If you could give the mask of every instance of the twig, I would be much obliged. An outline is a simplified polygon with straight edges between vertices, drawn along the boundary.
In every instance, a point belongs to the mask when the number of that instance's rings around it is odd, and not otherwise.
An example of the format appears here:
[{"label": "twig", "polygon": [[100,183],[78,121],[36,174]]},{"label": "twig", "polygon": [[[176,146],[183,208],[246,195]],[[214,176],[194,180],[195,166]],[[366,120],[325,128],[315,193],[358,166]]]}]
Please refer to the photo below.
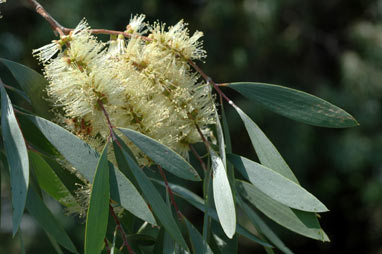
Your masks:
[{"label": "twig", "polygon": [[35,0],[28,0],[32,5],[35,9],[35,11],[43,17],[50,25],[54,31],[58,32],[60,36],[66,35],[63,33],[64,27],[57,22],[42,6],[42,5]]},{"label": "twig", "polygon": [[107,250],[107,254],[110,254],[111,252],[108,242],[105,236],[104,240],[105,246]]},{"label": "twig", "polygon": [[214,88],[230,105],[234,105],[233,101],[228,98],[221,90],[217,84],[213,81],[211,77],[210,77],[194,62],[190,59],[187,60],[187,61],[205,80],[208,84],[212,84]]},{"label": "twig", "polygon": [[200,156],[192,145],[190,144],[189,146],[191,150],[195,156],[199,161],[204,171],[205,169],[206,173],[208,170],[206,165]]},{"label": "twig", "polygon": [[128,250],[129,254],[133,254],[134,252],[128,243],[127,240],[126,234],[120,223],[120,222],[114,211],[112,206],[109,203],[109,207],[110,213],[112,216],[115,222],[117,227],[121,234],[123,241],[124,246],[126,246]]},{"label": "twig", "polygon": [[169,185],[165,174],[161,166],[159,165],[157,165],[158,168],[162,178],[164,180],[167,190],[169,194],[170,200],[176,211],[180,220],[181,219],[183,218],[183,215],[179,209],[175,201],[173,192]]},{"label": "twig", "polygon": [[112,138],[112,140],[119,144],[119,143],[113,131],[113,127],[114,128],[110,120],[110,119],[109,115],[104,107],[103,103],[99,100],[97,102],[99,106],[103,112],[104,116],[105,115],[108,125],[109,131],[110,131],[110,135]]},{"label": "twig", "polygon": [[207,149],[208,151],[211,146],[208,141],[205,137],[200,128],[196,123],[194,123],[197,130],[199,134],[202,139],[202,140],[205,145]]}]

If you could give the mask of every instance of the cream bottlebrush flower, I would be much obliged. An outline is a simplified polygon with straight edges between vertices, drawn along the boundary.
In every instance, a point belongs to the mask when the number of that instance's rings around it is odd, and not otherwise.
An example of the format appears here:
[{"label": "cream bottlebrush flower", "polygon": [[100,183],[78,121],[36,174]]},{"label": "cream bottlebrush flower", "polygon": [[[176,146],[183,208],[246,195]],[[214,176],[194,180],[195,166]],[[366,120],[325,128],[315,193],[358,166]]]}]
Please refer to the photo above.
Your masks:
[{"label": "cream bottlebrush flower", "polygon": [[[5,0],[0,0],[0,4],[5,3],[7,1]],[[0,13],[0,20],[2,18],[1,11]]]},{"label": "cream bottlebrush flower", "polygon": [[[200,142],[201,138],[196,128],[197,124],[208,139],[212,135],[208,125],[216,124],[214,102],[209,85],[198,82],[200,76],[194,72],[185,60],[189,58],[197,59],[206,55],[197,39],[202,35],[198,33],[190,38],[186,26],[182,21],[165,32],[164,26],[151,28],[153,41],[149,42],[142,39],[139,34],[135,34],[127,41],[122,35],[106,44],[102,43],[90,34],[90,30],[86,23],[82,22],[71,35],[69,45],[55,58],[45,64],[45,75],[50,84],[47,90],[50,97],[56,106],[63,109],[63,114],[58,117],[66,127],[97,148],[102,143],[106,140],[109,134],[108,126],[99,105],[100,101],[108,113],[111,121],[114,126],[133,129],[151,137],[170,147],[185,157],[188,156],[189,144]],[[131,32],[136,33],[145,28],[143,21],[144,15],[133,17],[130,23]],[[146,165],[150,163],[143,153],[124,137],[141,165]]]},{"label": "cream bottlebrush flower", "polygon": [[126,44],[125,39],[123,35],[117,35],[119,36],[115,39],[111,39],[108,43],[108,56],[112,57],[116,57],[122,55],[126,50]]},{"label": "cream bottlebrush flower", "polygon": [[61,36],[59,40],[53,40],[51,43],[39,48],[32,51],[32,54],[39,59],[41,63],[46,63],[59,51],[75,37],[79,35],[79,34],[87,31],[88,26],[85,19],[83,19],[69,35],[67,35]]},{"label": "cream bottlebrush flower", "polygon": [[151,33],[150,38],[151,38],[160,44],[172,50],[176,53],[178,53],[186,59],[197,59],[199,60],[206,57],[206,51],[202,47],[203,43],[199,39],[203,36],[203,32],[197,31],[190,37],[188,28],[186,26],[187,24],[181,19],[175,26],[171,26],[168,31],[165,31],[165,25],[160,25],[159,23],[155,23],[151,28]]},{"label": "cream bottlebrush flower", "polygon": [[143,14],[139,14],[141,15],[136,15],[130,19],[130,21],[126,28],[126,32],[129,33],[133,34],[136,33],[140,33],[142,34],[146,32],[146,30],[144,29],[146,26],[147,25],[143,22],[145,18],[145,15]]}]

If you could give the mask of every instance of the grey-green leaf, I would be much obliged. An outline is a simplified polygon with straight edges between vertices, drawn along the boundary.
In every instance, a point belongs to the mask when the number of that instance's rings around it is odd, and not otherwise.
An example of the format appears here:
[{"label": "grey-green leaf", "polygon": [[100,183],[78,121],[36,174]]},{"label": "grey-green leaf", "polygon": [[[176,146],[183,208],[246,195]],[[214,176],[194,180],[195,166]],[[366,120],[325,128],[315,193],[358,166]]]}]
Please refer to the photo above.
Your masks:
[{"label": "grey-green leaf", "polygon": [[261,233],[273,244],[279,249],[286,254],[293,254],[293,253],[279,238],[272,230],[272,229],[268,227],[264,221],[257,215],[255,211],[248,206],[239,196],[237,200],[240,206],[254,225],[255,225],[256,229]]},{"label": "grey-green leaf", "polygon": [[223,130],[222,126],[220,122],[219,116],[217,112],[217,110],[215,110],[216,127],[217,137],[219,148],[219,153],[225,167],[227,167],[226,160],[226,148],[224,136]]},{"label": "grey-green leaf", "polygon": [[197,181],[201,180],[196,170],[181,156],[168,147],[149,137],[143,134],[130,129],[120,128],[118,129],[126,136],[138,147],[154,161],[168,171],[177,176],[188,180]]},{"label": "grey-green leaf", "polygon": [[193,249],[193,253],[197,253],[204,254],[202,253],[209,254],[213,254],[213,253],[210,247],[206,241],[203,238],[199,231],[185,218],[184,218],[190,238]]},{"label": "grey-green leaf", "polygon": [[[171,188],[174,194],[182,198],[188,202],[193,206],[202,212],[205,212],[205,203],[203,199],[199,196],[187,189],[181,186],[175,184],[169,183],[169,185]],[[239,224],[237,224],[236,227],[236,232],[241,235],[255,242],[267,247],[272,247],[271,245],[263,241],[253,234],[247,230]],[[210,217],[216,221],[219,221],[218,216],[215,209],[211,208],[208,211]],[[165,187],[165,184],[161,181],[154,179],[151,180],[157,183],[163,187]]]},{"label": "grey-green leaf", "polygon": [[[99,158],[99,154],[86,143],[74,135],[63,128],[49,121],[39,117],[30,115],[26,115],[44,135],[56,148],[65,158],[72,165],[87,179],[92,183],[94,174]],[[110,195],[113,200],[120,203],[122,207],[123,207],[141,219],[150,223],[156,225],[155,219],[146,203],[129,179],[118,170],[110,163]]]},{"label": "grey-green leaf", "polygon": [[253,185],[249,183],[242,181],[236,180],[236,186],[238,191],[243,198],[247,200],[263,213],[271,219],[288,229],[304,236],[314,239],[324,241],[329,241],[329,239],[325,233],[321,228],[317,219],[316,215],[313,213],[306,212],[292,209],[272,199],[266,195],[258,189]]},{"label": "grey-green leaf", "polygon": [[12,86],[5,86],[6,90],[7,88],[8,90],[13,92],[21,97],[30,104],[31,104],[31,101],[24,91],[23,91]]},{"label": "grey-green leaf", "polygon": [[243,121],[254,148],[257,154],[262,165],[263,165],[274,170],[282,175],[298,184],[298,181],[294,174],[276,148],[257,125],[254,121],[252,121],[238,106],[234,106],[235,110],[236,110]]},{"label": "grey-green leaf", "polygon": [[249,82],[239,82],[237,83],[230,83],[229,86],[248,98],[257,101],[268,109],[274,112],[297,121],[316,126],[334,128],[340,128],[353,127],[358,125],[358,123],[352,116],[342,109],[322,99],[304,92],[297,90],[277,85]]},{"label": "grey-green leaf", "polygon": [[89,206],[87,213],[86,221],[85,236],[85,245],[84,249],[86,254],[97,254],[102,252],[104,242],[104,238],[106,234],[109,212],[110,187],[109,182],[109,169],[107,157],[107,148],[109,143],[107,143],[104,148],[98,163],[92,185]]},{"label": "grey-green leaf", "polygon": [[216,209],[219,219],[221,225],[226,235],[230,238],[232,238],[235,232],[236,228],[236,213],[231,188],[229,182],[224,164],[221,158],[211,149],[210,150],[212,164],[213,176],[212,180],[213,184],[213,193],[215,204]]},{"label": "grey-green leaf", "polygon": [[188,249],[187,245],[182,235],[178,226],[175,221],[169,208],[165,203],[157,190],[150,180],[145,174],[142,170],[130,156],[126,151],[117,145],[113,147],[116,149],[120,149],[123,154],[125,159],[127,163],[146,199],[149,203],[154,213],[161,223],[166,230],[174,240],[186,249]]},{"label": "grey-green leaf", "polygon": [[43,76],[32,69],[28,67],[18,63],[2,58],[0,58],[0,62],[2,62],[11,72],[21,87],[26,93],[30,99],[33,107],[36,113],[46,118],[50,118],[52,115],[49,110],[50,108],[49,103],[45,100],[46,96],[45,89],[48,84],[48,82]]},{"label": "grey-green leaf", "polygon": [[36,177],[40,187],[47,193],[63,205],[67,207],[74,205],[76,205],[75,199],[51,167],[38,153],[31,151],[29,153],[30,164]]},{"label": "grey-green leaf", "polygon": [[12,216],[13,228],[13,236],[15,236],[20,225],[26,202],[29,182],[29,164],[28,155],[24,138],[20,129],[16,118],[14,114],[13,108],[10,100],[1,82],[0,81],[1,99],[1,127],[5,151],[6,154],[10,172],[10,179],[12,194],[12,198],[13,212]]},{"label": "grey-green leaf", "polygon": [[243,157],[231,154],[227,155],[229,160],[242,175],[264,193],[273,199],[289,207],[304,211],[313,212],[324,212],[329,211],[324,204],[323,204],[315,197],[299,185],[276,172],[260,164]]},{"label": "grey-green leaf", "polygon": [[61,245],[70,251],[76,253],[78,253],[74,245],[65,231],[61,224],[57,221],[53,215],[38,195],[33,189],[34,188],[29,188],[27,202],[26,207],[28,211],[38,222],[45,231],[51,236]]}]

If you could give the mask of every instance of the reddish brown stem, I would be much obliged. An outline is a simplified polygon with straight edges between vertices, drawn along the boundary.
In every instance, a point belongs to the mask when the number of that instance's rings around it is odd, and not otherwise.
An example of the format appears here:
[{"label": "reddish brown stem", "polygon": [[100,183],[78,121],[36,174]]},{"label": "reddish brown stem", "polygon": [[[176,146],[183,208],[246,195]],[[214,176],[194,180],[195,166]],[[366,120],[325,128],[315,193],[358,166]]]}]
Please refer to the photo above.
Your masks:
[{"label": "reddish brown stem", "polygon": [[190,59],[187,59],[188,63],[200,74],[207,83],[212,84],[214,88],[218,93],[221,96],[226,100],[229,104],[234,105],[234,104],[221,90],[218,85],[213,81],[211,77],[210,77],[194,62]]},{"label": "reddish brown stem", "polygon": [[203,169],[207,172],[208,170],[206,165],[200,156],[192,145],[189,145],[189,146],[191,150],[195,156],[199,161]]},{"label": "reddish brown stem", "polygon": [[57,22],[42,6],[42,5],[35,0],[28,0],[32,5],[35,9],[35,11],[43,17],[50,25],[55,32],[58,32],[59,35],[62,36],[64,35],[64,31],[63,33],[64,27]]},{"label": "reddish brown stem", "polygon": [[174,195],[171,188],[168,183],[166,176],[161,166],[157,165],[159,166],[157,166],[161,175],[161,176],[165,183],[170,199],[171,203],[174,207],[178,215],[179,219],[182,219],[183,217],[183,216],[177,205],[175,201]]},{"label": "reddish brown stem", "polygon": [[104,240],[105,246],[107,250],[107,254],[110,254],[111,252],[108,242],[105,236]]},{"label": "reddish brown stem", "polygon": [[207,139],[206,139],[199,126],[195,123],[195,126],[199,134],[202,139],[202,140],[205,145],[207,149],[208,151],[210,147],[210,145]]},{"label": "reddish brown stem", "polygon": [[109,115],[104,107],[103,103],[99,100],[97,102],[102,111],[106,118],[108,126],[110,133],[111,138],[112,136],[112,140],[118,142],[114,134],[113,129],[114,128],[110,120],[110,119]]},{"label": "reddish brown stem", "polygon": [[123,241],[124,246],[126,246],[128,250],[129,254],[134,254],[134,252],[128,243],[127,240],[126,234],[120,223],[120,222],[111,205],[109,205],[110,214],[111,214],[115,222],[117,227],[121,234]]}]

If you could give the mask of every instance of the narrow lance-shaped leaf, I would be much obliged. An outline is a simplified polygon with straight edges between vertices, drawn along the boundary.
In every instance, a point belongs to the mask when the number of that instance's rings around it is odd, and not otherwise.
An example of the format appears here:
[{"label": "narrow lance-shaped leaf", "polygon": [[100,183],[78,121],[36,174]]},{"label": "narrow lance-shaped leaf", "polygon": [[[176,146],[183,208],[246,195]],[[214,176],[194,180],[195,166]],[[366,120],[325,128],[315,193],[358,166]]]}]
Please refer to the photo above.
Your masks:
[{"label": "narrow lance-shaped leaf", "polygon": [[264,193],[273,199],[287,206],[304,211],[313,212],[325,212],[329,210],[319,200],[299,185],[288,179],[276,172],[255,162],[243,157],[231,154],[229,154],[228,159],[242,175]]},{"label": "narrow lance-shaped leaf", "polygon": [[245,82],[240,82],[238,83],[230,83],[229,86],[248,98],[257,101],[268,109],[274,112],[297,121],[316,126],[334,128],[343,128],[357,126],[358,122],[349,114],[340,108],[324,100],[317,97],[301,91],[277,85],[261,83]]},{"label": "narrow lance-shaped leaf", "polygon": [[222,160],[225,167],[227,167],[226,160],[226,155],[225,140],[223,131],[217,111],[218,110],[215,110],[216,126],[217,137],[218,141],[219,149],[220,156]]},{"label": "narrow lance-shaped leaf", "polygon": [[122,152],[127,163],[146,199],[150,205],[154,213],[161,223],[166,230],[174,240],[186,249],[188,249],[187,245],[181,233],[179,228],[174,219],[170,210],[165,203],[157,190],[150,180],[145,174],[142,170],[130,156],[126,151],[117,145],[118,146],[114,146],[114,149],[118,149]]},{"label": "narrow lance-shaped leaf", "polygon": [[25,254],[26,253],[25,250],[23,238],[21,232],[21,230],[18,235],[18,236],[20,243],[21,254]]},{"label": "narrow lance-shaped leaf", "polygon": [[49,235],[51,234],[47,233],[46,234],[46,235],[48,238],[50,242],[57,254],[64,254],[64,253],[61,247],[53,237]]},{"label": "narrow lance-shaped leaf", "polygon": [[176,254],[176,244],[174,240],[169,234],[166,230],[164,233],[163,246],[163,253],[174,254]]},{"label": "narrow lance-shaped leaf", "polygon": [[212,180],[213,186],[213,193],[215,204],[216,209],[219,219],[221,225],[224,231],[229,238],[232,238],[235,232],[236,228],[236,213],[231,188],[228,179],[225,167],[221,158],[211,149],[210,150],[212,164],[213,176]]},{"label": "narrow lance-shaped leaf", "polygon": [[61,245],[65,248],[74,253],[78,253],[74,245],[65,231],[61,224],[57,221],[41,199],[38,195],[33,189],[34,188],[29,188],[27,202],[26,207],[30,215],[34,217],[45,231],[51,236]]},{"label": "narrow lance-shaped leaf", "polygon": [[[44,135],[51,143],[65,158],[72,165],[88,180],[92,183],[94,174],[99,158],[99,154],[86,143],[74,135],[63,128],[49,121],[39,117],[30,115],[26,115],[31,121]],[[151,212],[146,203],[134,186],[125,175],[124,175],[111,164],[109,164],[110,170],[110,195],[113,200],[120,203],[124,208],[139,218],[156,226],[156,222]]]},{"label": "narrow lance-shaped leaf", "polygon": [[242,200],[240,196],[237,196],[237,201],[240,206],[241,207],[257,230],[261,233],[273,244],[279,249],[286,254],[293,254],[293,253],[279,238],[266,224],[256,213],[253,209],[252,209]]},{"label": "narrow lance-shaped leaf", "polygon": [[[187,189],[181,186],[175,184],[169,183],[169,185],[171,188],[174,194],[180,197],[188,202],[193,206],[199,210],[203,212],[205,211],[205,203],[203,199],[194,193]],[[267,247],[271,247],[273,246],[269,244],[258,238],[258,237],[251,233],[239,224],[236,224],[236,232],[252,241]],[[218,222],[219,220],[216,210],[212,208],[211,207],[208,211],[210,217],[216,221]],[[160,181],[155,179],[150,179],[154,182],[158,184],[163,187],[165,187],[164,181]]]},{"label": "narrow lance-shaped leaf", "polygon": [[12,216],[13,228],[13,236],[15,236],[18,230],[21,221],[25,206],[29,181],[29,161],[25,141],[19,126],[12,107],[11,102],[0,80],[1,100],[1,123],[2,133],[5,151],[6,154],[10,172],[10,179],[12,195],[12,200],[13,212]]},{"label": "narrow lance-shaped leaf", "polygon": [[29,98],[27,96],[25,92],[12,86],[11,86],[4,87],[10,91],[14,92],[15,93],[21,97],[26,101],[31,104],[31,102]]},{"label": "narrow lance-shaped leaf", "polygon": [[61,181],[54,171],[50,166],[38,153],[30,151],[29,156],[31,167],[36,177],[40,187],[47,193],[63,205],[67,207],[77,204],[73,196]]},{"label": "narrow lance-shaped leaf", "polygon": [[258,189],[253,185],[249,183],[242,181],[237,180],[236,183],[236,187],[238,191],[243,198],[247,200],[268,217],[284,227],[288,229],[304,236],[318,240],[325,241],[330,241],[325,233],[321,228],[317,219],[316,215],[313,213],[306,212],[292,209],[272,199],[266,195]]},{"label": "narrow lance-shaped leaf", "polygon": [[0,62],[2,62],[11,72],[21,87],[26,93],[30,99],[33,107],[38,114],[49,119],[52,115],[49,110],[50,110],[49,105],[45,99],[43,99],[47,97],[45,93],[45,89],[49,82],[40,74],[26,66],[0,57]]},{"label": "narrow lance-shaped leaf", "polygon": [[[222,244],[220,247],[222,254],[229,253],[238,253],[238,236],[236,235],[231,239],[225,238],[218,230],[215,224],[212,225],[212,230],[215,238],[219,236],[219,239]],[[232,153],[232,149],[231,140],[228,122],[225,111],[223,101],[221,101],[221,122],[223,133],[224,141],[225,153]],[[228,179],[232,188],[232,192],[236,200],[236,191],[234,187],[235,185],[235,173],[232,164],[226,162],[226,166]]]},{"label": "narrow lance-shaped leaf", "polygon": [[184,221],[186,225],[190,238],[191,243],[193,248],[193,253],[208,254],[213,254],[213,253],[210,247],[206,241],[203,238],[199,231],[185,218],[184,217]]},{"label": "narrow lance-shaped leaf", "polygon": [[294,174],[276,148],[257,125],[254,121],[253,121],[238,107],[234,105],[235,110],[236,110],[244,123],[245,127],[247,131],[253,146],[257,154],[262,165],[263,165],[274,170],[282,175],[298,184],[298,181]]},{"label": "narrow lance-shaped leaf", "polygon": [[98,163],[92,185],[90,199],[89,207],[87,213],[86,221],[85,238],[85,245],[84,249],[86,254],[93,254],[101,253],[104,242],[104,238],[106,234],[109,212],[110,187],[109,184],[109,169],[107,157],[107,153],[108,143],[107,143],[104,148]]},{"label": "narrow lance-shaped leaf", "polygon": [[196,170],[181,156],[168,147],[149,137],[133,130],[122,128],[118,129],[155,162],[161,166],[168,171],[177,176],[188,180],[197,181],[201,180]]}]

